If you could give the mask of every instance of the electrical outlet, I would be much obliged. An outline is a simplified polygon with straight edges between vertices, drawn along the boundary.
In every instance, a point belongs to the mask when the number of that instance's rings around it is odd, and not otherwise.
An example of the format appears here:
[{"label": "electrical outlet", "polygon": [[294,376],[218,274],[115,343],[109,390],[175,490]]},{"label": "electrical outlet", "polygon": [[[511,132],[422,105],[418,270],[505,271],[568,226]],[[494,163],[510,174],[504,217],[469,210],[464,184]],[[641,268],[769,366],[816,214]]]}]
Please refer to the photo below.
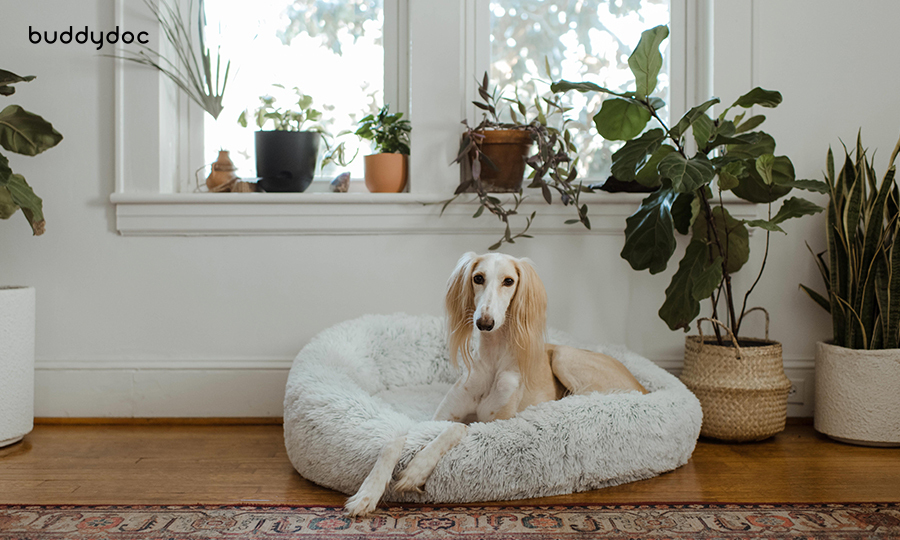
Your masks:
[{"label": "electrical outlet", "polygon": [[791,388],[787,400],[787,404],[804,405],[806,396],[805,387],[805,379],[801,378],[792,380]]}]

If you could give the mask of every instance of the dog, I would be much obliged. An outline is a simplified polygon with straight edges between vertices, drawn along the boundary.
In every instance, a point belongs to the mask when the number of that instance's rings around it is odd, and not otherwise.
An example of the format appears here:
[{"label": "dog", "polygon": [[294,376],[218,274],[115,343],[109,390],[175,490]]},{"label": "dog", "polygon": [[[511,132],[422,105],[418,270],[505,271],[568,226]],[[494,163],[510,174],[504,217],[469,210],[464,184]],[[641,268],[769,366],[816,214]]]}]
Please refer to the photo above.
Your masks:
[{"label": "dog", "polygon": [[[443,455],[465,437],[468,423],[508,419],[530,406],[574,394],[628,392],[648,393],[646,389],[618,360],[603,354],[544,342],[547,296],[544,287],[530,261],[496,253],[480,255],[470,252],[461,257],[448,282],[445,305],[448,318],[448,338],[451,362],[456,367],[461,357],[465,370],[442,400],[432,419],[454,422],[415,455],[396,481],[394,488],[398,491],[420,491]],[[393,471],[399,461],[405,441],[404,434],[387,444],[356,494],[347,500],[345,508],[349,516],[365,515],[373,511],[392,479]]]}]

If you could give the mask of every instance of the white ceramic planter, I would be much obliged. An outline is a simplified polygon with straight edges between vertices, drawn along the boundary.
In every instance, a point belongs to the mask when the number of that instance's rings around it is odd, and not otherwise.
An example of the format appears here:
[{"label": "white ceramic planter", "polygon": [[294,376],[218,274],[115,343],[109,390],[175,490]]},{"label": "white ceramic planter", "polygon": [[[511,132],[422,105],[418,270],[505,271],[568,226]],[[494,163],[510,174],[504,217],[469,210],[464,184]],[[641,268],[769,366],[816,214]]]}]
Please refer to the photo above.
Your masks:
[{"label": "white ceramic planter", "polygon": [[17,442],[33,429],[34,407],[34,359],[35,337],[35,289],[30,287],[0,288],[0,448]]},{"label": "white ceramic planter", "polygon": [[815,373],[815,429],[839,441],[872,446],[900,446],[900,349],[878,350],[854,350],[820,342],[817,346]]}]

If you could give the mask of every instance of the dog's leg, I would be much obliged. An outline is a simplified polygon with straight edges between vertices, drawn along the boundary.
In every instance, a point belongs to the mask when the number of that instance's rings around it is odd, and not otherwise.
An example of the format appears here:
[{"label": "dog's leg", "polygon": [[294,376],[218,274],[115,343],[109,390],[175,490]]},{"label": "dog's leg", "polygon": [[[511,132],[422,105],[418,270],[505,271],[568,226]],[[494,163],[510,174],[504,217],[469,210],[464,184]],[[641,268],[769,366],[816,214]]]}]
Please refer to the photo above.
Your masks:
[{"label": "dog's leg", "polygon": [[419,452],[402,472],[395,485],[397,491],[413,491],[423,492],[422,488],[439,461],[446,453],[463,439],[467,431],[467,426],[460,423],[454,423],[445,430]]},{"label": "dog's leg", "polygon": [[394,468],[399,461],[406,439],[405,435],[396,438],[384,447],[373,468],[360,487],[356,494],[349,498],[345,504],[345,508],[349,516],[360,516],[372,513],[391,480]]}]

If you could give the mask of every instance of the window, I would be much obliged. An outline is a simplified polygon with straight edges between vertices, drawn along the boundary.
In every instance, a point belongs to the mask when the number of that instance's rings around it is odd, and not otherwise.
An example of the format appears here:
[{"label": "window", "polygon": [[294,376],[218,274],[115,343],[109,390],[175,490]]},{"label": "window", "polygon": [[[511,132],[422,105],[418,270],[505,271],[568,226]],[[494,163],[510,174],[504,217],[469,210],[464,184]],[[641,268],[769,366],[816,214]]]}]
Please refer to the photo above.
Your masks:
[{"label": "window", "polygon": [[[571,0],[562,2],[545,0],[496,0],[490,2],[490,31],[491,79],[508,97],[517,92],[524,103],[533,103],[535,98],[549,93],[549,83],[545,66],[545,58],[553,78],[574,81],[589,80],[613,90],[624,91],[633,89],[634,79],[626,61],[644,29],[670,22],[670,0]],[[580,128],[572,132],[579,151],[580,177],[599,181],[608,178],[612,154],[622,144],[603,140],[588,133],[592,117],[599,109],[603,96],[596,94],[587,95],[571,92],[564,97],[564,105],[570,106]],[[661,71],[656,95],[669,103],[668,46],[664,53],[665,66]],[[668,114],[668,107],[661,112]]]},{"label": "window", "polygon": [[[224,110],[218,120],[205,116],[205,155],[213,157],[219,148],[230,150],[232,159],[243,176],[255,176],[254,130],[258,129],[251,114],[246,129],[237,123],[238,115],[247,108],[253,113],[260,104],[260,95],[275,97],[274,107],[297,110],[297,90],[313,99],[312,108],[322,113],[321,120],[304,124],[303,129],[321,128],[333,136],[347,130],[355,130],[356,123],[365,115],[376,112],[385,101],[385,48],[383,44],[385,11],[382,0],[261,0],[253,2],[242,0],[206,0],[207,35],[212,47],[221,46],[223,58],[231,59],[233,69],[224,98]],[[362,177],[362,159],[358,158],[346,169],[332,164],[316,173],[329,180],[342,170],[349,169],[354,177]],[[368,141],[359,142],[356,137],[339,137],[336,141],[346,141],[348,156],[372,153]],[[326,149],[320,143],[320,157]],[[399,105],[391,103],[392,110],[396,111]],[[333,146],[335,138],[325,138]],[[273,129],[270,121],[264,129]]]}]

